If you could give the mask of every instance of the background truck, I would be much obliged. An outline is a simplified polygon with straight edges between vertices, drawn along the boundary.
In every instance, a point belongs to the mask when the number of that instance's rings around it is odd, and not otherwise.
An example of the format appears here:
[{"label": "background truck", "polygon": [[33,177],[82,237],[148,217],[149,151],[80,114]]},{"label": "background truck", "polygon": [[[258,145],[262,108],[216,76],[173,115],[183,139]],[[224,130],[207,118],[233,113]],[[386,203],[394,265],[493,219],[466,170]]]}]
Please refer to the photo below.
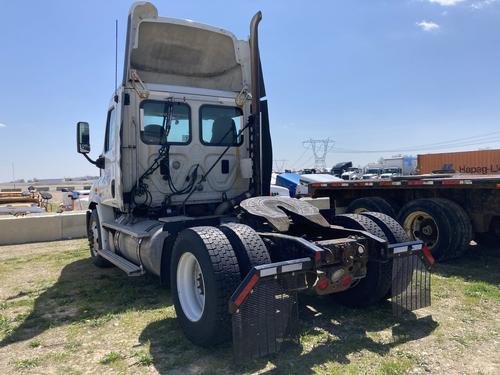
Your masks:
[{"label": "background truck", "polygon": [[404,176],[411,175],[415,174],[417,163],[417,158],[413,156],[395,156],[391,158],[384,158],[382,164],[383,169],[384,169],[383,173],[398,173]]},{"label": "background truck", "polygon": [[430,282],[421,241],[410,241],[397,223],[387,216],[375,213],[359,215],[322,216],[314,205],[297,199],[270,195],[272,155],[267,106],[258,48],[258,27],[261,17],[260,11],[252,18],[249,40],[237,40],[231,32],[194,22],[160,17],[151,3],[137,3],[132,6],[128,20],[123,81],[109,102],[103,154],[96,160],[90,159],[90,134],[88,122],[77,123],[77,149],[101,170],[101,176],[92,186],[87,217],[91,258],[97,267],[116,266],[131,276],[151,273],[170,286],[177,317],[184,333],[193,343],[209,347],[232,336],[236,355],[248,358],[277,351],[284,340],[296,331],[298,317],[297,292],[306,289],[320,295],[331,294],[340,302],[352,306],[368,306],[391,296],[395,312],[399,313],[430,305]]},{"label": "background truck", "polygon": [[482,176],[448,174],[430,175],[406,176],[389,180],[319,183],[309,184],[309,195],[313,197],[329,197],[336,213],[362,213],[366,211],[377,211],[396,218],[403,227],[409,238],[422,240],[430,249],[436,260],[446,260],[461,256],[467,249],[471,240],[482,241],[500,237],[500,175]]}]

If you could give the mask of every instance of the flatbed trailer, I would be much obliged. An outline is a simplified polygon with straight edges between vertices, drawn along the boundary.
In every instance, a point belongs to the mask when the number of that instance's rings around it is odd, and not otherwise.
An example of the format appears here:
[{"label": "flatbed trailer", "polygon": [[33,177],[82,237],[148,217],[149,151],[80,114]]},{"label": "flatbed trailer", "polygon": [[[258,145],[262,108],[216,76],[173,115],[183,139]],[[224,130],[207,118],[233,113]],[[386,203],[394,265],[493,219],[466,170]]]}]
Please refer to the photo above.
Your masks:
[{"label": "flatbed trailer", "polygon": [[335,213],[359,213],[367,211],[375,211],[384,213],[397,219],[411,239],[420,239],[429,246],[434,257],[440,261],[460,257],[467,249],[471,240],[482,241],[500,238],[500,175],[481,176],[456,174],[405,176],[389,180],[345,181],[325,183],[313,183],[308,185],[308,195],[314,198],[329,197]]}]

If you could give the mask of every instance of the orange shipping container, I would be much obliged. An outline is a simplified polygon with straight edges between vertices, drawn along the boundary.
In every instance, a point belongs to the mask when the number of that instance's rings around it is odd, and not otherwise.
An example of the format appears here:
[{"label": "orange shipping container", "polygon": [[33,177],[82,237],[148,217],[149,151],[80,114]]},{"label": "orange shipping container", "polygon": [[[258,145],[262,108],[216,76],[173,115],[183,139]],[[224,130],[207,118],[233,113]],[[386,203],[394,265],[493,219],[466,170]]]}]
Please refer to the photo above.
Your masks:
[{"label": "orange shipping container", "polygon": [[488,150],[472,151],[428,154],[418,155],[417,163],[418,173],[423,174],[431,173],[438,170],[453,169],[458,173],[479,175],[496,174],[500,174],[500,148],[493,150]]}]

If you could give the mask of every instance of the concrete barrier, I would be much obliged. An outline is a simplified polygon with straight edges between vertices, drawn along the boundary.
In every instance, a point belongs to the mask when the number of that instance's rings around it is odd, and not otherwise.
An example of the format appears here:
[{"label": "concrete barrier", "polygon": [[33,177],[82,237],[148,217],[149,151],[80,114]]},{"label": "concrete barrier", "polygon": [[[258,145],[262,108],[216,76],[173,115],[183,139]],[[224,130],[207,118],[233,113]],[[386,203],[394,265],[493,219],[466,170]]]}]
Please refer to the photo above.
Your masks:
[{"label": "concrete barrier", "polygon": [[68,212],[60,214],[50,214],[34,215],[22,217],[0,217],[0,245],[18,244],[34,242],[51,241],[69,239],[82,238],[86,237],[86,213],[84,212]]}]

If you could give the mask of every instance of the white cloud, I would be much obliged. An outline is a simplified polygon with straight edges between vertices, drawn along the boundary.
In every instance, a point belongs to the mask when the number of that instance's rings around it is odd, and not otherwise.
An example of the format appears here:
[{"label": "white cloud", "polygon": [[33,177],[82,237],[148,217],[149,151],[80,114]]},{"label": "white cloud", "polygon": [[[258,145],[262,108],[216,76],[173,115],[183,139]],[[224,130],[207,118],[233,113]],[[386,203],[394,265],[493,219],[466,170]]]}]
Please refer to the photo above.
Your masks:
[{"label": "white cloud", "polygon": [[461,2],[465,1],[463,0],[429,0],[430,3],[434,3],[438,4],[442,6],[454,6]]},{"label": "white cloud", "polygon": [[7,125],[2,123],[0,123],[0,128],[4,128],[8,126]]},{"label": "white cloud", "polygon": [[424,21],[418,22],[415,24],[422,29],[423,31],[430,32],[439,29],[440,27],[439,25],[431,21],[427,22],[429,21],[422,20]]},{"label": "white cloud", "polygon": [[485,7],[489,6],[494,3],[496,3],[499,1],[497,0],[479,0],[472,3],[471,6],[474,9],[482,9]]}]

